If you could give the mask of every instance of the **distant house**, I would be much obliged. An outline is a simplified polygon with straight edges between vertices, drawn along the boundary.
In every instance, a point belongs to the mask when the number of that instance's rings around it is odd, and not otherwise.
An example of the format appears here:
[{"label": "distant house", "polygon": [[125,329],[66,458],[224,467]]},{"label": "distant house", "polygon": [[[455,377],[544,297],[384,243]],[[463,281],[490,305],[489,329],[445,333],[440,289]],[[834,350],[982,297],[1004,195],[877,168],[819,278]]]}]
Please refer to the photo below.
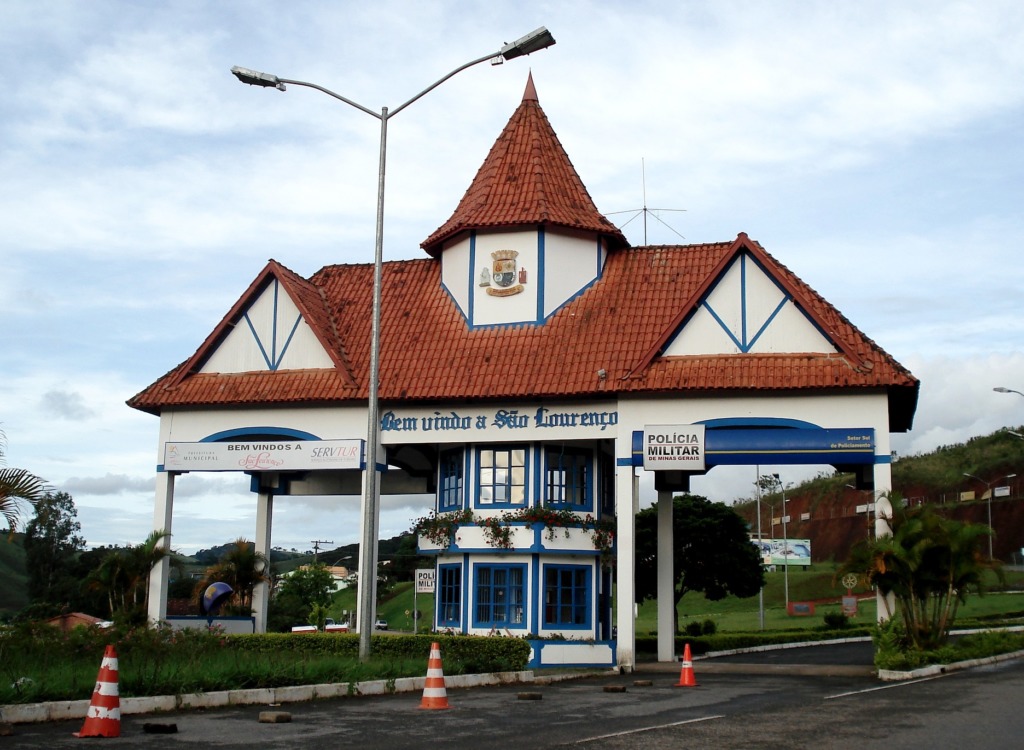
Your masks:
[{"label": "distant house", "polygon": [[95,627],[104,628],[109,626],[110,622],[100,618],[79,612],[73,612],[59,615],[48,619],[44,623],[58,628],[63,632],[67,633],[78,627]]},{"label": "distant house", "polygon": [[[345,589],[356,580],[356,574],[344,566],[324,566],[331,575],[334,581],[334,591],[339,591]],[[282,574],[281,578],[288,578],[297,571],[302,570],[308,570],[311,566],[307,565],[303,565],[288,573]]]}]

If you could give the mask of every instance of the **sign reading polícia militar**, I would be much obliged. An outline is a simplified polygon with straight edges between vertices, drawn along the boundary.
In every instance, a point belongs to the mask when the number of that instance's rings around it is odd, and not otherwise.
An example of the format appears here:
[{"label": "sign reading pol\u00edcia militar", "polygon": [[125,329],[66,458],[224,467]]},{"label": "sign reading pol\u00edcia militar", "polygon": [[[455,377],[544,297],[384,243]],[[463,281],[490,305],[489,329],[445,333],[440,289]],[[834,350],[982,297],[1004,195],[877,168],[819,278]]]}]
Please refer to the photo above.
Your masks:
[{"label": "sign reading pol\u00edcia militar", "polygon": [[643,469],[648,470],[666,470],[703,471],[705,467],[705,425],[646,425],[643,432]]},{"label": "sign reading pol\u00edcia militar", "polygon": [[263,440],[228,442],[165,442],[163,467],[165,471],[271,471],[325,469],[361,469],[363,465],[363,441],[358,439],[337,440]]}]

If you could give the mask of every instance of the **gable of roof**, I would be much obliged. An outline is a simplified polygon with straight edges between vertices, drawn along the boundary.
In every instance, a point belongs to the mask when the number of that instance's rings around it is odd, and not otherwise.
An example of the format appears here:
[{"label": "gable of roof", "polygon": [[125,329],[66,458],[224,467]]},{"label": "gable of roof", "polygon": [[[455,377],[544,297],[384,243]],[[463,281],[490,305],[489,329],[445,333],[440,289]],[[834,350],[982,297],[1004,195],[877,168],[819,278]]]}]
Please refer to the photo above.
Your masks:
[{"label": "gable of roof", "polygon": [[351,383],[352,377],[344,347],[340,345],[336,332],[336,327],[319,290],[313,285],[278,262],[271,259],[261,272],[195,353],[177,371],[170,385],[178,386],[186,376],[199,373],[203,365],[234,328],[239,324],[249,307],[253,305],[263,290],[276,281],[290,298],[316,338],[327,353],[340,375]]},{"label": "gable of roof", "polygon": [[680,309],[676,317],[651,348],[640,359],[629,376],[644,372],[655,358],[663,353],[668,343],[693,315],[733,263],[744,253],[749,253],[795,305],[844,356],[847,362],[854,368],[870,367],[874,366],[861,356],[853,337],[848,335],[854,327],[837,325],[835,317],[839,313],[814,291],[764,251],[760,244],[751,240],[745,233],[740,233],[703,281],[696,287],[692,296]]},{"label": "gable of roof", "polygon": [[599,212],[539,104],[531,73],[521,102],[490,151],[451,217],[420,245],[430,256],[438,257],[445,241],[465,230],[540,225],[595,232],[607,237],[610,250],[629,245],[620,230]]}]

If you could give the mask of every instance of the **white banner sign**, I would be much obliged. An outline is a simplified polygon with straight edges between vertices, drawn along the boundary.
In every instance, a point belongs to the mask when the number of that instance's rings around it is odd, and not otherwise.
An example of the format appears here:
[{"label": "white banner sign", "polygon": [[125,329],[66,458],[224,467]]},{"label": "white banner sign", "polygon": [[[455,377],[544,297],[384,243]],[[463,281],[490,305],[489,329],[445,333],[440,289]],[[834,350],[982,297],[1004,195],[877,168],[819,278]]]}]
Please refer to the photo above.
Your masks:
[{"label": "white banner sign", "polygon": [[435,569],[418,569],[415,571],[416,577],[416,593],[434,593],[435,589]]},{"label": "white banner sign", "polygon": [[649,425],[644,427],[643,438],[643,469],[648,470],[668,470],[701,471],[705,470],[705,432],[704,425]]},{"label": "white banner sign", "polygon": [[165,442],[164,471],[269,471],[333,469],[361,469],[363,465],[363,440],[309,440],[311,441],[277,440],[237,442]]}]

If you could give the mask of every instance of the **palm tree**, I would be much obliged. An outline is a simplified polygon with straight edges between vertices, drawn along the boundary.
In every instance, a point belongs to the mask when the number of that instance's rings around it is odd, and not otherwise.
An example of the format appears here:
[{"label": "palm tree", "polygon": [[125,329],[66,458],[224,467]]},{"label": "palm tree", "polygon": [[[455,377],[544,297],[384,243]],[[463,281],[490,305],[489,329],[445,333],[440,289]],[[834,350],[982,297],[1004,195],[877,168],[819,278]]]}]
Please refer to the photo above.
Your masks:
[{"label": "palm tree", "polygon": [[22,469],[5,467],[6,434],[0,429],[0,512],[9,526],[9,533],[13,534],[16,528],[20,513],[19,501],[25,501],[34,507],[51,489],[44,480]]},{"label": "palm tree", "polygon": [[[891,594],[897,603],[897,610],[903,624],[908,644],[916,649],[933,649],[945,644],[959,607],[972,589],[984,593],[983,575],[988,569],[1002,575],[998,563],[987,559],[983,542],[991,531],[986,525],[959,522],[944,517],[927,505],[906,509],[897,497],[893,497],[892,536],[861,542],[851,552],[850,558],[840,571],[862,574],[887,597]],[[886,612],[891,619],[897,612]]]},{"label": "palm tree", "polygon": [[170,535],[161,529],[150,533],[143,543],[122,549],[113,550],[105,556],[99,566],[89,575],[88,582],[91,588],[106,593],[112,616],[117,612],[129,613],[136,610],[145,611],[148,607],[150,573],[155,565],[172,553],[163,543]]},{"label": "palm tree", "polygon": [[256,586],[269,580],[270,567],[266,555],[256,552],[254,543],[240,537],[232,545],[216,564],[208,569],[205,578],[199,586],[199,593],[215,582],[224,582],[232,587],[238,607],[247,613],[251,610],[253,593]]}]

